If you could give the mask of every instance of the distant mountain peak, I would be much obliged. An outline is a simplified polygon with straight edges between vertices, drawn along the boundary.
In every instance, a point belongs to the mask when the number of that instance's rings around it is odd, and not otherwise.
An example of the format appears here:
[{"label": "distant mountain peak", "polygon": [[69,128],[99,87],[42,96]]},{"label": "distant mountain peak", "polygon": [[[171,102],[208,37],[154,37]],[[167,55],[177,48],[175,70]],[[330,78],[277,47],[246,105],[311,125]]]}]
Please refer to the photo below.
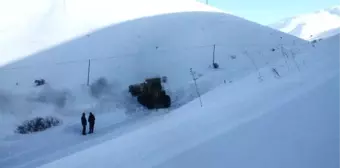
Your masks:
[{"label": "distant mountain peak", "polygon": [[337,15],[340,16],[340,5],[336,6],[335,6],[325,9],[325,11],[326,11],[333,15]]},{"label": "distant mountain peak", "polygon": [[336,5],[325,9],[326,10],[336,10],[334,9],[340,10],[340,5]]},{"label": "distant mountain peak", "polygon": [[307,40],[312,40],[316,38],[322,38],[332,36],[340,32],[340,5],[336,5],[338,6],[334,6],[313,12],[292,17],[280,20],[276,23],[268,25],[273,28],[281,31],[301,38]]}]

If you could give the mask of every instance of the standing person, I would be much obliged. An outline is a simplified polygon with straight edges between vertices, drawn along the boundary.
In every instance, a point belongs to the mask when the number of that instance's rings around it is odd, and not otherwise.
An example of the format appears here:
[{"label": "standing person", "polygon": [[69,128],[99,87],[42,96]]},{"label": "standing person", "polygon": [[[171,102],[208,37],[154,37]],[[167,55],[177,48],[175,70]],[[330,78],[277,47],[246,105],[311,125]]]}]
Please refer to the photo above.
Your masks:
[{"label": "standing person", "polygon": [[93,133],[95,121],[95,117],[91,111],[88,118],[89,126],[89,134]]},{"label": "standing person", "polygon": [[84,135],[86,135],[86,127],[87,123],[85,113],[83,113],[81,118],[82,128],[83,126],[82,133]]}]

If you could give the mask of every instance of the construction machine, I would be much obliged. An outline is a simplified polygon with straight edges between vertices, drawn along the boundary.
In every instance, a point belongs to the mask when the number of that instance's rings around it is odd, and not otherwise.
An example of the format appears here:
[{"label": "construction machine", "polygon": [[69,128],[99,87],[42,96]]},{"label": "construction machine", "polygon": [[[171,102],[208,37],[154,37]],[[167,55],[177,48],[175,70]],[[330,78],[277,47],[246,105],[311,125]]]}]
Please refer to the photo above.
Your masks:
[{"label": "construction machine", "polygon": [[171,106],[171,99],[169,95],[167,95],[162,85],[162,79],[159,77],[155,77],[153,78],[148,78],[142,83],[134,84],[129,86],[129,92],[130,92],[132,96],[137,97],[138,102],[149,109],[168,108]]}]

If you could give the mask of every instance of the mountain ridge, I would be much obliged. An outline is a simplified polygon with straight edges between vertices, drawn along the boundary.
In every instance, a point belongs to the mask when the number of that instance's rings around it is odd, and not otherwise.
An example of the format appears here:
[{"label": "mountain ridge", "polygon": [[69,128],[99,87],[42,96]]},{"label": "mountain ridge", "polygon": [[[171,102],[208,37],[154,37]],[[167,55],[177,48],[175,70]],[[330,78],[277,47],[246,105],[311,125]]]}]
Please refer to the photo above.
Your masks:
[{"label": "mountain ridge", "polygon": [[[336,5],[331,7],[330,7],[312,12],[286,18],[279,21],[275,23],[268,25],[270,27],[306,40],[312,40],[318,38],[326,38],[338,34],[333,29],[340,29],[340,5]],[[332,30],[332,31],[328,33],[326,32]]]}]

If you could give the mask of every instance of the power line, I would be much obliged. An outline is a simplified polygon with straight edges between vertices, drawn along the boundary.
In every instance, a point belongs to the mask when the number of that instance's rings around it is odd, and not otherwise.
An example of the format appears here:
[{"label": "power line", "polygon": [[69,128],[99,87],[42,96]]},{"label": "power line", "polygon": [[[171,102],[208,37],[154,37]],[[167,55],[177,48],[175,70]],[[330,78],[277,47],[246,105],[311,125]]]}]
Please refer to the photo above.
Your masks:
[{"label": "power line", "polygon": [[[119,54],[119,56],[99,57],[91,58],[89,57],[81,59],[68,61],[54,62],[44,62],[38,63],[40,62],[35,63],[35,64],[9,68],[0,68],[0,71],[12,70],[21,69],[38,68],[42,68],[38,65],[41,64],[48,65],[46,64],[55,65],[64,65],[69,64],[86,63],[89,61],[87,60],[96,61],[112,59],[123,58],[130,57],[138,55],[151,54],[155,52],[159,53],[162,52],[171,52],[188,50],[192,50],[201,48],[220,47],[226,48],[230,47],[229,45],[225,44],[207,44],[205,45],[200,45],[184,47],[176,48],[164,48],[156,47],[156,49],[143,52],[130,53],[126,54]],[[297,47],[306,46],[310,44],[309,42],[305,42],[307,43],[296,44],[292,47]],[[253,47],[254,45],[255,47],[260,45],[259,44],[250,45]]]}]

